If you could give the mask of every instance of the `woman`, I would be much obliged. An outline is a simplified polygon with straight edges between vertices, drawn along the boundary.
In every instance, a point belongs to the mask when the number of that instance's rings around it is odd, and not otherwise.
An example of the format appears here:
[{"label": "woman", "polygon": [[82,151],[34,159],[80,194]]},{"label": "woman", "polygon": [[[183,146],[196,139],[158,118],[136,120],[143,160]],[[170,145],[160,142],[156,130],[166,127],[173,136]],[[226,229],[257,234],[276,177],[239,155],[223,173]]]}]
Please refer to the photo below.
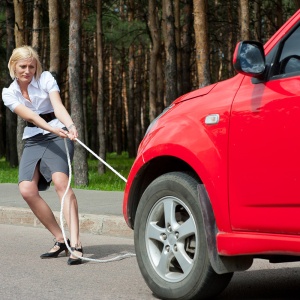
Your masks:
[{"label": "woman", "polygon": [[[59,88],[53,76],[47,71],[42,72],[42,68],[38,55],[34,49],[29,46],[23,46],[14,49],[8,64],[10,75],[13,81],[9,87],[3,89],[2,98],[7,107],[26,121],[23,137],[25,143],[19,167],[19,189],[22,196],[38,219],[53,235],[55,239],[55,244],[49,252],[42,254],[40,258],[55,258],[63,251],[68,252],[61,229],[57,222],[51,209],[40,195],[39,191],[46,190],[52,181],[58,196],[61,200],[67,188],[69,171],[64,139],[68,137],[67,141],[71,159],[73,158],[74,148],[74,139],[78,137],[77,131],[72,119],[62,103],[59,92]],[[68,265],[76,265],[82,263],[80,258],[83,254],[79,236],[79,225],[77,199],[71,187],[65,198],[64,214],[71,236],[69,243],[76,256],[71,255],[68,260]]]}]

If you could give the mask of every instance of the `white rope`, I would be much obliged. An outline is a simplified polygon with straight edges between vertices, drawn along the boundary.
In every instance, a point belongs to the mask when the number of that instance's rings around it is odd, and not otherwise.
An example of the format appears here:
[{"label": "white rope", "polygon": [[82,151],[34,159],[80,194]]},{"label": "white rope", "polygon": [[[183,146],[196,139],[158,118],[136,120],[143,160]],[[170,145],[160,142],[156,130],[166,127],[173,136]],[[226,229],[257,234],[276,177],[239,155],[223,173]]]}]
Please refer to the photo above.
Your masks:
[{"label": "white rope", "polygon": [[[122,260],[123,259],[136,256],[134,253],[125,253],[109,259],[94,259],[81,256],[79,256],[71,250],[71,248],[68,243],[67,240],[64,228],[63,215],[63,210],[65,198],[69,190],[71,182],[72,171],[71,166],[71,162],[67,144],[66,138],[64,139],[66,151],[69,169],[69,175],[68,184],[65,192],[62,198],[61,202],[60,219],[61,227],[64,239],[65,245],[72,255],[83,260],[87,261],[91,261],[95,262],[104,263]],[[103,163],[107,166],[122,179],[126,182],[126,179],[116,171],[109,165],[103,160],[99,157],[90,149],[78,139],[75,140],[79,142],[79,143]]]},{"label": "white rope", "polygon": [[126,183],[127,181],[124,177],[113,168],[101,158],[94,152],[89,148],[82,142],[79,139],[75,138],[75,140],[79,143],[87,150],[92,154],[100,161],[111,170]]}]

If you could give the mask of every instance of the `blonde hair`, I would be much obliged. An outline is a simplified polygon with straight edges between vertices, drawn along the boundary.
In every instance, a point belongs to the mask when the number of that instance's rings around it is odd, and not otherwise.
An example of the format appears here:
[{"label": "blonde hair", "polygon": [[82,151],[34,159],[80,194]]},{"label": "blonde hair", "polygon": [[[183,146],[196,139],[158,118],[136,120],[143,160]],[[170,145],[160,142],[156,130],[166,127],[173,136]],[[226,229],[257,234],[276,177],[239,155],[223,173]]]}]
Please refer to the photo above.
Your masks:
[{"label": "blonde hair", "polygon": [[18,47],[14,49],[8,63],[8,67],[10,75],[12,79],[15,79],[15,66],[16,64],[19,60],[31,58],[36,60],[37,65],[36,66],[36,72],[34,76],[38,80],[42,72],[42,68],[38,53],[31,47],[26,45],[20,47],[19,47]]}]

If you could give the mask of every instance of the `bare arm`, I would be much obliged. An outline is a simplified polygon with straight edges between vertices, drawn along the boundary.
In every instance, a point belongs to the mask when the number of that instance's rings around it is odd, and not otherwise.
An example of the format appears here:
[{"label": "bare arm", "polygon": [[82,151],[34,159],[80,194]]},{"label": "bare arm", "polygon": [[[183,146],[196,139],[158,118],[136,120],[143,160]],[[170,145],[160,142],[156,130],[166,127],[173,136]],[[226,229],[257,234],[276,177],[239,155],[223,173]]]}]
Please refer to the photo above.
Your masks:
[{"label": "bare arm", "polygon": [[70,115],[69,114],[62,102],[61,99],[60,95],[58,91],[54,91],[49,94],[49,95],[51,103],[54,109],[55,116],[57,117],[59,121],[65,125],[68,130],[69,134],[69,138],[73,140],[73,139],[78,137],[78,133]]}]

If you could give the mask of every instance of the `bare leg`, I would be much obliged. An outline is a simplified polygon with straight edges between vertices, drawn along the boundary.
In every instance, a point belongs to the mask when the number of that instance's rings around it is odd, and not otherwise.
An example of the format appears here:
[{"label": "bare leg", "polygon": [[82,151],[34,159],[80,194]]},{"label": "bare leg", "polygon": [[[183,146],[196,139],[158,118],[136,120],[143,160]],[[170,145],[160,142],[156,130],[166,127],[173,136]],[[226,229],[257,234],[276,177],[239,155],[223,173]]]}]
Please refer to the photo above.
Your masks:
[{"label": "bare leg", "polygon": [[48,205],[43,199],[40,195],[38,189],[39,172],[37,168],[36,169],[32,181],[22,181],[19,185],[20,192],[22,196],[29,206],[34,214],[40,221],[54,236],[57,241],[63,242],[63,237],[61,229],[56,220],[52,211]]},{"label": "bare leg", "polygon": [[[81,244],[79,236],[79,225],[78,206],[76,197],[71,187],[70,187],[65,197],[64,203],[64,207],[63,209],[65,218],[68,225],[71,237],[71,246],[74,247],[80,246]],[[60,200],[61,200],[66,190],[68,183],[68,176],[61,172],[57,172],[52,175],[52,180],[54,184],[55,188]],[[75,253],[79,256],[83,255],[79,252]],[[74,259],[75,257],[70,256]]]}]

